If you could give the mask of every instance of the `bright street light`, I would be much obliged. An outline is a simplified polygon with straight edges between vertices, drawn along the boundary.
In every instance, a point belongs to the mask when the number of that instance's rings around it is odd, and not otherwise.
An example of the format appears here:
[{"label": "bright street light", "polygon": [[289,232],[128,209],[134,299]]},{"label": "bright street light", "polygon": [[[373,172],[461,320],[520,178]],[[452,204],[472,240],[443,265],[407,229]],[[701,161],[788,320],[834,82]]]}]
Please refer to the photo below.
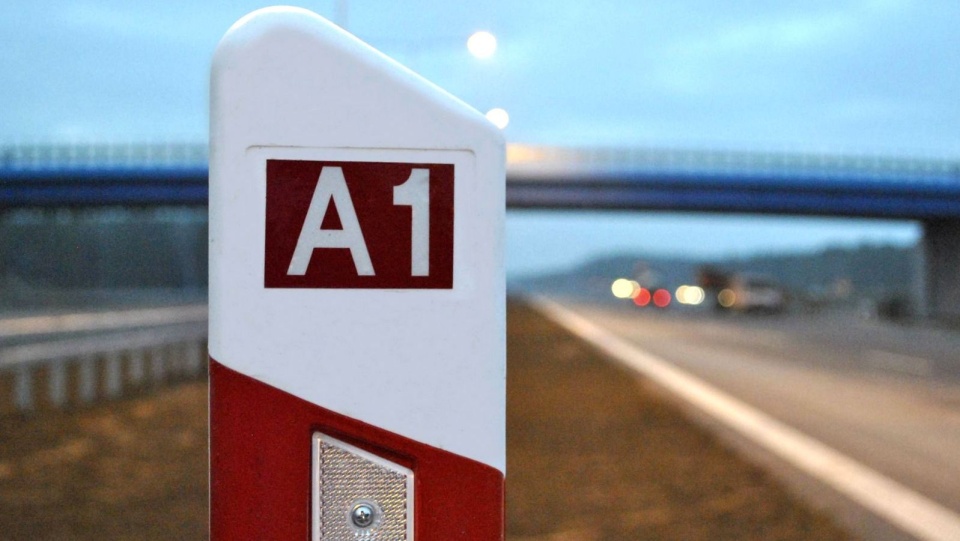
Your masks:
[{"label": "bright street light", "polygon": [[485,116],[492,123],[502,130],[506,128],[509,123],[509,115],[503,108],[495,108],[488,111]]},{"label": "bright street light", "polygon": [[495,53],[497,46],[497,42],[496,37],[489,32],[485,31],[477,31],[468,38],[467,43],[467,47],[471,54],[477,58],[484,59],[491,57]]}]

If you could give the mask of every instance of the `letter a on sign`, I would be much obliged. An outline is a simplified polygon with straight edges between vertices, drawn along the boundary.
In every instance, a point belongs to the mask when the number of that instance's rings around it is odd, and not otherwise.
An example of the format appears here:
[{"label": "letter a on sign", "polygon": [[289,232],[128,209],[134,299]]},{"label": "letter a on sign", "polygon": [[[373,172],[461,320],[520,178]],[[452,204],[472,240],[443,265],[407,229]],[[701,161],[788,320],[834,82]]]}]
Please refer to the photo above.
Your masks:
[{"label": "letter a on sign", "polygon": [[503,253],[505,147],[502,133],[479,113],[317,15],[298,8],[276,7],[250,13],[229,29],[214,54],[211,77],[210,170],[210,390],[211,540],[288,539],[319,541],[495,541],[503,539],[505,450],[505,283]]},{"label": "letter a on sign", "polygon": [[[358,275],[366,276],[375,274],[351,198],[344,179],[342,167],[323,167],[305,219],[289,267],[288,274],[301,276],[305,274],[313,251],[317,248],[349,248]],[[320,229],[324,216],[332,202],[336,206],[343,229],[337,230]]]}]

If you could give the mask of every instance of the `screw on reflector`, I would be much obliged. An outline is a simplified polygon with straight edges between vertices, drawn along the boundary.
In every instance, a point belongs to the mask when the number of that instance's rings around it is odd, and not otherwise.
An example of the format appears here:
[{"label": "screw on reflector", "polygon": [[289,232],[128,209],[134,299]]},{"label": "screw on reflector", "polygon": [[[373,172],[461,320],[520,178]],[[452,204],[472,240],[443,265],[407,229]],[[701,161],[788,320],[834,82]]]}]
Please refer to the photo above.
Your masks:
[{"label": "screw on reflector", "polygon": [[357,528],[366,528],[373,525],[373,508],[364,503],[359,503],[353,507],[353,511],[350,512],[350,519]]},{"label": "screw on reflector", "polygon": [[353,507],[350,514],[350,519],[355,526],[362,529],[369,528],[375,524],[377,516],[376,506],[370,502],[362,501],[358,501]]}]

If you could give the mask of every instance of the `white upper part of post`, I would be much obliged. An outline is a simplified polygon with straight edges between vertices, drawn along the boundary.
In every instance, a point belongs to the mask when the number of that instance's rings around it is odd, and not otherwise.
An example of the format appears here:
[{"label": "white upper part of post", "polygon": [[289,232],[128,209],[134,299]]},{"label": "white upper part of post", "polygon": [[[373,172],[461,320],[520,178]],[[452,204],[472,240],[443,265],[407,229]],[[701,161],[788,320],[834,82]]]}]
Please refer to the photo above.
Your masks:
[{"label": "white upper part of post", "polygon": [[478,112],[321,17],[299,8],[279,7],[259,10],[238,21],[223,38],[214,56],[211,86],[210,167],[210,354],[217,362],[317,405],[407,437],[505,470],[505,292],[503,250],[505,156],[503,135]]}]

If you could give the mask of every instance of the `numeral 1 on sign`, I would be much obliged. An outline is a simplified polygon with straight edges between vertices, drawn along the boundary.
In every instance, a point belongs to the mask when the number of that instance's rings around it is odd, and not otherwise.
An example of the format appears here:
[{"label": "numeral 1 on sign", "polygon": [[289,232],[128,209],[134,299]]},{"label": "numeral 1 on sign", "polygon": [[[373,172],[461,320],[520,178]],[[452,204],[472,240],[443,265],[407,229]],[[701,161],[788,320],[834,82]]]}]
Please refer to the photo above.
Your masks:
[{"label": "numeral 1 on sign", "polygon": [[411,276],[429,276],[430,272],[429,248],[430,222],[430,210],[429,169],[414,168],[406,181],[402,184],[394,187],[393,198],[394,205],[410,206],[412,210],[411,239]]}]

